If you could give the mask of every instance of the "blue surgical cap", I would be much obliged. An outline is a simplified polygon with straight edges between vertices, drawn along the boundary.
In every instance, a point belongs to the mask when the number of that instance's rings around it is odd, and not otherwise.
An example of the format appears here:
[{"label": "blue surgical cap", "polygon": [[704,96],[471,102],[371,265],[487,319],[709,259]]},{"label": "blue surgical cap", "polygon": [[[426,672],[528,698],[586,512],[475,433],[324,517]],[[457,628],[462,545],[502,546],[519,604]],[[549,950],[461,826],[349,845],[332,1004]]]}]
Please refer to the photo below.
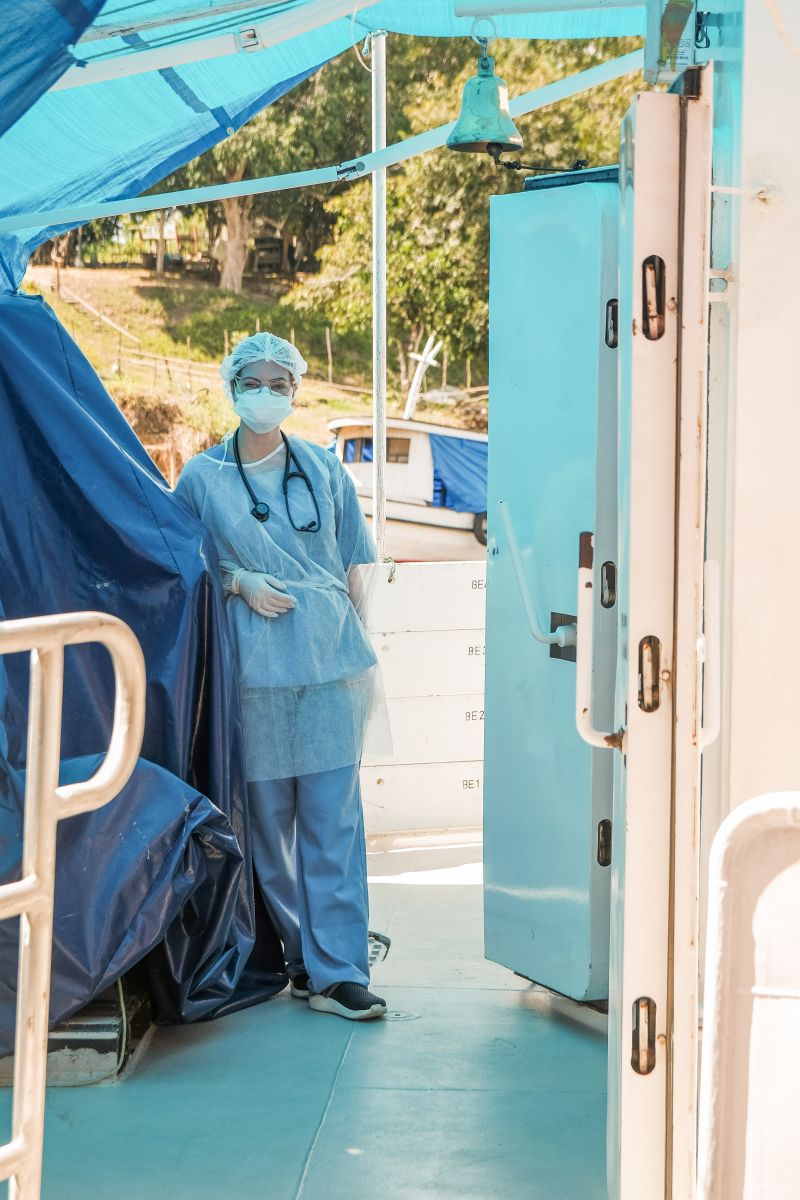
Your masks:
[{"label": "blue surgical cap", "polygon": [[293,344],[286,340],[267,332],[261,332],[245,338],[237,344],[230,354],[225,357],[220,366],[220,375],[231,391],[233,381],[244,366],[257,361],[273,362],[289,371],[297,385],[308,369],[308,364]]}]

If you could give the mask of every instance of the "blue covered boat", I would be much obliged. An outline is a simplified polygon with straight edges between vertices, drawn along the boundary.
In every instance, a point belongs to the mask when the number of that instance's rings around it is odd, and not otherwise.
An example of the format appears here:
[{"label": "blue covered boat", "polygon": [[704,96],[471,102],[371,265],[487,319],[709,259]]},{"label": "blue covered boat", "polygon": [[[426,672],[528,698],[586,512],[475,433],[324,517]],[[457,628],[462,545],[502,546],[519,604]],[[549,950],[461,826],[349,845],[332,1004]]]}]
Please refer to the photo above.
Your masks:
[{"label": "blue covered boat", "polygon": [[[388,552],[397,560],[467,560],[484,558],[486,537],[488,434],[415,420],[391,418],[387,419],[387,464],[386,471]],[[373,487],[372,464],[372,417],[366,415],[339,419],[328,424],[336,439],[332,448],[353,477],[365,512],[371,516]]]}]

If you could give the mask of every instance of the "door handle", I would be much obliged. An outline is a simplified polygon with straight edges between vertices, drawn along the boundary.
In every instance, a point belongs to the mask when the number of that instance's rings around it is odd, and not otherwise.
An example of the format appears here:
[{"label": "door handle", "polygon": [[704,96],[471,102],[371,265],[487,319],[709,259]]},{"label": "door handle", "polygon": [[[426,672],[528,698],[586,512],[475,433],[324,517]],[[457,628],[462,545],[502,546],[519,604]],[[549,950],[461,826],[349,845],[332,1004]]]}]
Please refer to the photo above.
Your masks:
[{"label": "door handle", "polygon": [[526,615],[530,632],[534,639],[542,644],[550,646],[569,647],[576,645],[577,630],[574,624],[564,625],[551,632],[545,632],[539,620],[526,575],[521,553],[507,501],[497,500],[497,506],[504,530],[514,572]]},{"label": "door handle", "polygon": [[585,532],[580,535],[578,578],[577,625],[579,632],[576,648],[576,724],[578,733],[590,746],[623,750],[624,731],[602,732],[594,728],[591,715],[593,663],[593,635],[594,613],[593,592],[593,566],[594,550],[592,533]]}]

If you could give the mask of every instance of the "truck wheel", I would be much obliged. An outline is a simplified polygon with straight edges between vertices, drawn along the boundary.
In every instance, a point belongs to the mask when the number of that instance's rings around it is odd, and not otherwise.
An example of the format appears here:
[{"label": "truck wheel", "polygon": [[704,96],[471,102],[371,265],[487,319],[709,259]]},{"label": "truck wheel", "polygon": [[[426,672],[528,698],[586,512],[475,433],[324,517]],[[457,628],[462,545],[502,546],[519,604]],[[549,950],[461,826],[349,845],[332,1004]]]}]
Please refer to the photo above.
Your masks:
[{"label": "truck wheel", "polygon": [[475,514],[473,525],[473,532],[476,539],[483,546],[487,546],[487,513],[483,512]]}]

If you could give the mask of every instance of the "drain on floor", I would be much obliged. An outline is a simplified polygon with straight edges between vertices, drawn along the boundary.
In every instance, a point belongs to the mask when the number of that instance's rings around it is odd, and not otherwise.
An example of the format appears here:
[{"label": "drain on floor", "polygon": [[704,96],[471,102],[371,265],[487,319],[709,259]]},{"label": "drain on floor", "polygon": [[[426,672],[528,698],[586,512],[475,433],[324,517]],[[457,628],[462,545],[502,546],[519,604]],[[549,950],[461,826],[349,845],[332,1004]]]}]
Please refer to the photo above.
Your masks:
[{"label": "drain on floor", "polygon": [[412,1021],[420,1019],[420,1014],[408,1011],[392,1010],[388,1010],[382,1020],[399,1022],[404,1021]]}]

